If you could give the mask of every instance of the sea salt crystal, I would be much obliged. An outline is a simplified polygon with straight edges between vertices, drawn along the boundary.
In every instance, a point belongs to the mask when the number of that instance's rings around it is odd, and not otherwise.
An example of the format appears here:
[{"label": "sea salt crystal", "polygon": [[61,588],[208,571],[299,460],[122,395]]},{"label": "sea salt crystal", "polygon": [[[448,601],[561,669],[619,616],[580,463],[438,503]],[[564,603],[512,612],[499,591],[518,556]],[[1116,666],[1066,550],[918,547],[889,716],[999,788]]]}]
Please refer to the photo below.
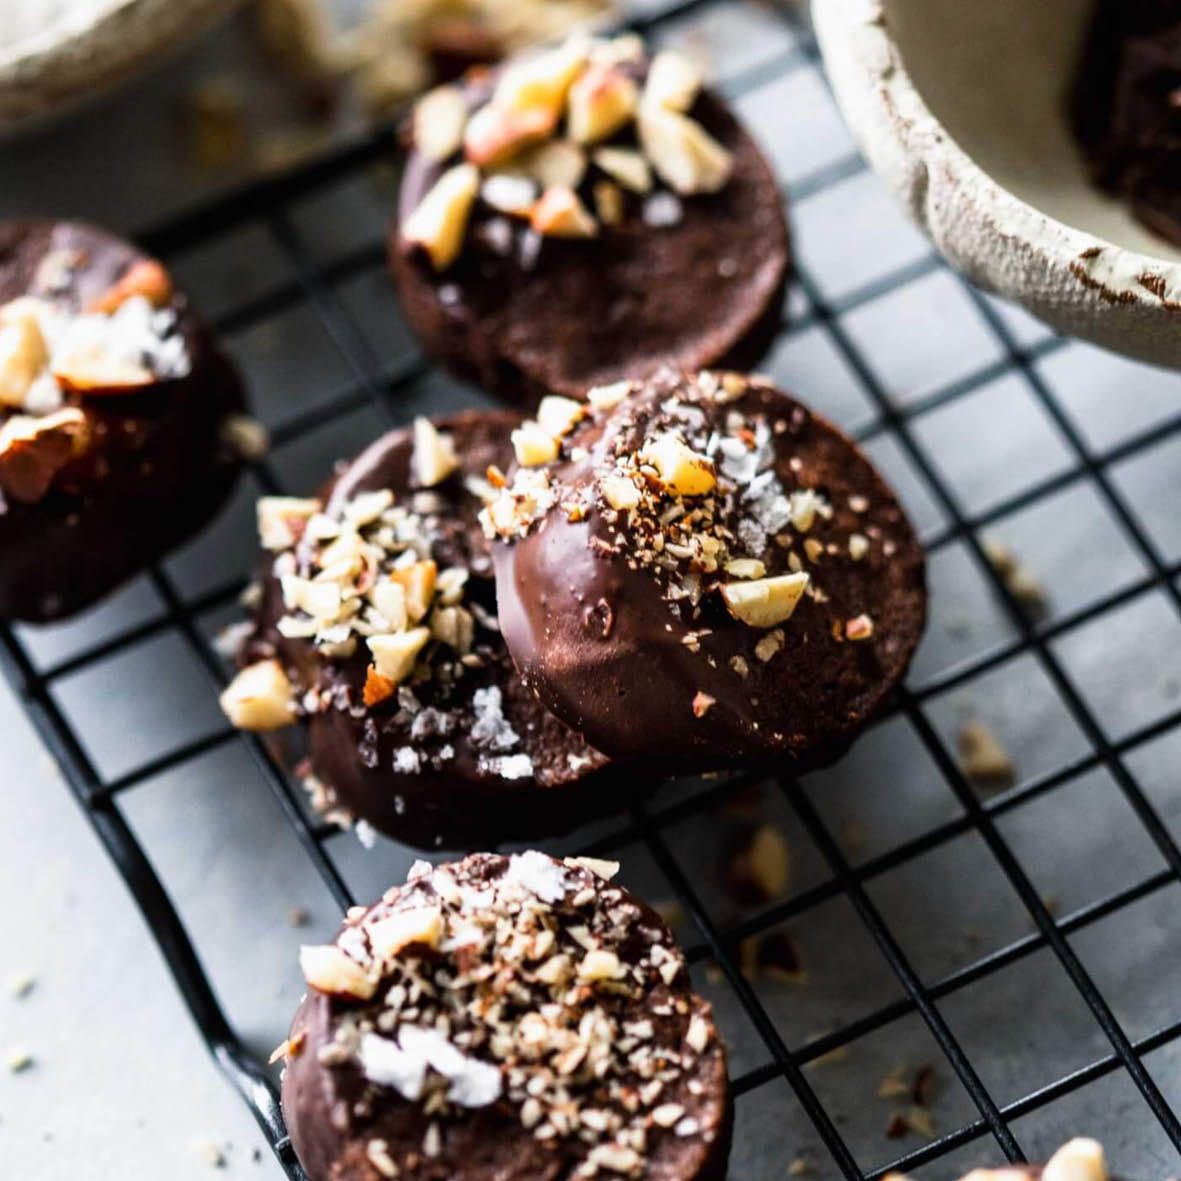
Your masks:
[{"label": "sea salt crystal", "polygon": [[471,742],[478,748],[499,751],[507,751],[518,745],[521,740],[503,714],[503,697],[499,686],[488,686],[477,690],[473,693],[472,704],[476,717],[470,731]]},{"label": "sea salt crystal", "polygon": [[547,903],[559,902],[567,893],[566,877],[560,866],[545,854],[535,851],[512,855],[504,880],[520,885]]}]

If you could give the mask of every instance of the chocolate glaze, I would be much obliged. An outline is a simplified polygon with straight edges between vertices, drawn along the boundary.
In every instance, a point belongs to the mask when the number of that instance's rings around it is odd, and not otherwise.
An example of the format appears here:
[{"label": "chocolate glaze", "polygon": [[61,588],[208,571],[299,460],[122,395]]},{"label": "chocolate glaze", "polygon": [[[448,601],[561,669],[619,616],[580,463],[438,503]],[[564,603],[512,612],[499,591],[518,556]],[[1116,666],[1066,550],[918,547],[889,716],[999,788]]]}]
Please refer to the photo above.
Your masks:
[{"label": "chocolate glaze", "polygon": [[[518,678],[499,635],[480,626],[478,639],[487,661],[485,669],[467,671],[450,697],[433,684],[413,687],[422,705],[455,714],[452,733],[411,737],[412,719],[401,716],[395,700],[378,706],[361,719],[335,707],[306,717],[311,769],[343,807],[391,836],[421,847],[452,847],[548,834],[574,826],[589,815],[616,807],[630,788],[584,740],[543,709]],[[463,468],[432,491],[443,497],[453,528],[433,549],[438,566],[463,565],[471,569],[468,596],[495,615],[495,597],[488,546],[476,521],[481,502],[463,487],[464,475],[482,477],[490,464],[505,465],[512,455],[507,436],[520,419],[510,412],[469,412],[438,421],[439,429],[452,434]],[[267,566],[256,636],[243,655],[247,662],[276,652],[300,690],[345,687],[359,700],[368,658],[363,646],[349,661],[326,660],[309,641],[286,639],[274,627],[284,612],[281,589]],[[400,503],[411,493],[412,432],[401,428],[382,437],[324,487],[322,497],[329,512],[359,492],[389,488]],[[498,686],[503,696],[503,711],[533,763],[533,776],[509,780],[480,767],[480,751],[471,742],[472,694],[484,686]],[[410,746],[422,756],[424,765],[417,773],[394,771],[395,751]],[[456,755],[432,769],[426,758],[449,744]]]},{"label": "chocolate glaze", "polygon": [[1104,0],[1099,4],[1072,102],[1074,123],[1097,185],[1129,202],[1134,215],[1151,230],[1181,247],[1181,0]]},{"label": "chocolate glaze", "polygon": [[[472,228],[461,259],[441,275],[403,241],[396,223],[389,233],[389,258],[403,309],[427,350],[461,375],[510,400],[529,405],[549,390],[579,396],[590,386],[649,375],[666,363],[688,368],[719,364],[748,369],[764,354],[779,327],[789,260],[788,233],[779,186],[765,158],[720,98],[706,90],[689,113],[734,155],[734,174],[720,192],[681,198],[683,217],[677,226],[655,229],[634,215],[593,241],[546,239],[535,267],[524,270],[515,255],[505,259],[480,245]],[[409,216],[440,175],[443,168],[411,152],[400,191],[399,222]],[[473,106],[482,101],[489,88],[486,81],[468,91]]]},{"label": "chocolate glaze", "polygon": [[[288,1057],[281,1087],[284,1118],[299,1158],[311,1181],[383,1181],[365,1155],[368,1141],[385,1139],[395,1160],[421,1149],[428,1122],[419,1105],[406,1101],[392,1089],[371,1087],[356,1064],[327,1068],[316,1059],[320,1048],[330,1043],[343,1015],[380,1010],[381,988],[377,1000],[359,1004],[309,991],[292,1021],[291,1038],[305,1037],[298,1055]],[[668,986],[660,986],[640,998],[619,1001],[616,1011],[625,1021],[652,1019],[660,1044],[680,1045],[691,1013],[706,1019],[712,1032],[710,1045],[690,1077],[702,1087],[699,1095],[690,1094],[686,1077],[667,1096],[678,1101],[712,1133],[712,1143],[700,1135],[682,1137],[654,1128],[651,1153],[641,1181],[724,1181],[734,1122],[724,1055],[708,1003],[690,995],[687,973],[683,972]],[[542,1143],[522,1127],[519,1114],[503,1099],[492,1106],[464,1111],[462,1118],[442,1121],[442,1154],[433,1160],[420,1157],[418,1167],[401,1175],[414,1181],[567,1181],[581,1158],[577,1145],[561,1139]],[[449,868],[456,875],[488,880],[502,875],[509,861],[503,856],[476,854]],[[659,915],[629,893],[610,886],[643,913],[638,925],[672,943],[673,937]],[[690,997],[690,1015],[654,1016],[651,1007],[671,997]],[[434,892],[413,881],[386,894],[395,904],[410,891],[422,891],[424,903]],[[599,907],[606,884],[587,874]],[[365,1106],[365,1114],[357,1114],[358,1102]]]},{"label": "chocolate glaze", "polygon": [[[182,292],[172,302],[192,365],[188,377],[159,381],[132,396],[66,397],[66,404],[82,407],[90,424],[91,442],[85,452],[57,473],[46,495],[33,503],[11,501],[0,506],[0,618],[40,621],[59,618],[86,607],[202,528],[225,502],[236,480],[238,464],[219,441],[222,419],[245,406],[240,381]],[[0,304],[31,292],[38,265],[50,250],[79,250],[86,258],[59,299],[65,306],[80,310],[108,289],[136,262],[146,258],[135,247],[99,228],[82,223],[32,220],[0,224]]]},{"label": "chocolate glaze", "polygon": [[[810,536],[836,543],[843,553],[806,566],[829,597],[823,604],[805,597],[784,627],[786,647],[766,663],[754,656],[753,647],[766,633],[732,619],[715,593],[703,598],[701,619],[691,620],[669,603],[650,570],[630,568],[626,554],[606,552],[611,533],[600,504],[574,523],[557,507],[522,540],[494,545],[501,622],[506,642],[524,679],[552,711],[609,754],[669,769],[701,770],[764,761],[790,760],[802,769],[833,760],[877,711],[904,675],[925,623],[924,552],[893,493],[853,443],[831,424],[765,384],[755,383],[735,403],[700,403],[711,423],[721,423],[731,409],[787,425],[773,440],[773,467],[785,490],[814,487],[833,504],[832,520],[818,521]],[[551,474],[559,488],[575,492],[595,485],[597,466],[621,436],[637,448],[651,434],[662,400],[685,387],[681,376],[667,372],[653,379],[615,410],[575,432]],[[866,642],[836,641],[832,627],[863,612],[874,617],[875,634]],[[850,561],[844,548],[852,531],[870,535],[873,543],[862,561]],[[771,543],[763,555],[769,576],[786,573],[785,553]],[[704,716],[695,716],[691,703],[699,692],[715,700]],[[687,632],[710,628],[695,652],[685,643]],[[749,675],[740,677],[730,663],[737,656],[746,661]],[[869,502],[865,512],[853,512],[848,500],[860,496]],[[586,458],[569,460],[570,446],[587,448]]]}]

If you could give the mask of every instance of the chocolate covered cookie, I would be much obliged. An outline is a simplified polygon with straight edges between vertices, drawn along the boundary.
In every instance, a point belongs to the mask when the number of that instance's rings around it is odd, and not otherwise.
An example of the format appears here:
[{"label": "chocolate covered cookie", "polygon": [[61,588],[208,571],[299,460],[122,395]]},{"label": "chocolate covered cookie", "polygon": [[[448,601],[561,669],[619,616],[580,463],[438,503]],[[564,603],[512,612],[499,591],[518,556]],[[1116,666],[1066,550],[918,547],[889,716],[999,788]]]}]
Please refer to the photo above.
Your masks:
[{"label": "chocolate covered cookie", "polygon": [[[1030,1165],[1014,1165],[977,1169],[964,1176],[960,1181],[1111,1181],[1102,1145],[1094,1140],[1079,1138],[1070,1141],[1059,1149],[1044,1166]],[[909,1181],[902,1174],[890,1173],[883,1181]]]},{"label": "chocolate covered cookie", "polygon": [[350,813],[394,837],[425,847],[521,838],[561,830],[613,802],[605,758],[545,710],[518,680],[499,632],[490,554],[477,518],[499,469],[512,459],[509,435],[520,420],[508,412],[469,412],[433,424],[425,419],[381,438],[339,474],[316,499],[266,498],[259,505],[261,542],[268,552],[255,633],[244,649],[247,666],[223,695],[223,707],[237,726],[266,731],[299,720],[306,724],[312,773],[324,806]]},{"label": "chocolate covered cookie", "polygon": [[1103,0],[1098,5],[1074,96],[1074,122],[1096,183],[1129,203],[1133,215],[1151,230],[1181,247],[1181,0]]},{"label": "chocolate covered cookie", "polygon": [[660,1181],[722,1181],[732,1132],[725,1055],[708,1004],[691,992],[685,961],[668,928],[653,910],[610,881],[617,864],[529,852],[507,857],[480,853],[438,868],[422,862],[375,906],[352,913],[333,945],[302,948],[301,963],[309,988],[284,1045],[283,1110],[294,1147],[311,1181],[487,1181],[561,1181],[594,1177]]},{"label": "chocolate covered cookie", "polygon": [[530,403],[549,391],[577,396],[589,386],[651,374],[664,363],[693,368],[717,363],[754,364],[780,322],[788,255],[788,235],[778,183],[754,142],[687,60],[670,51],[648,58],[639,39],[627,37],[607,42],[576,41],[426,96],[413,117],[413,146],[402,184],[397,222],[390,234],[390,259],[404,311],[429,351],[464,376],[508,398]]},{"label": "chocolate covered cookie", "polygon": [[924,552],[894,495],[850,439],[762,379],[707,372],[691,375],[668,370],[646,381],[590,390],[586,404],[553,397],[542,402],[538,418],[513,434],[519,467],[482,517],[493,538],[502,633],[522,677],[551,710],[608,755],[697,771],[786,758],[802,768],[833,759],[877,711],[904,674],[924,627]]},{"label": "chocolate covered cookie", "polygon": [[0,224],[0,618],[41,621],[62,617],[87,606],[197,531],[227,499],[238,465],[223,439],[227,420],[242,408],[243,396],[237,376],[162,265],[102,229],[76,222],[23,221]]}]

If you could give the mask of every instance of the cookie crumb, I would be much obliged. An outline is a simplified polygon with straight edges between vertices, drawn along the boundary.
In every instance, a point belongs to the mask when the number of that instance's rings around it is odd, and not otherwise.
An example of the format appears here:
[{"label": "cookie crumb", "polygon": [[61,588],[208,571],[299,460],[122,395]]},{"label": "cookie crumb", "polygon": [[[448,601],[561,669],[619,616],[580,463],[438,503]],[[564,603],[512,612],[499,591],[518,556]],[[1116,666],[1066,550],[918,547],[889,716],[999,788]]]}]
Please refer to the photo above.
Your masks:
[{"label": "cookie crumb", "polygon": [[223,1146],[211,1138],[204,1136],[193,1136],[190,1141],[190,1150],[205,1164],[214,1169],[225,1169],[228,1165],[228,1160]]},{"label": "cookie crumb", "polygon": [[34,1063],[34,1057],[29,1051],[22,1049],[14,1049],[7,1054],[6,1061],[8,1071],[13,1074],[21,1073],[30,1069]]},{"label": "cookie crumb", "polygon": [[22,999],[28,996],[34,989],[36,980],[30,973],[18,972],[8,976],[5,981],[5,986],[10,995],[15,999]]},{"label": "cookie crumb", "polygon": [[771,823],[763,823],[740,832],[733,845],[725,866],[723,878],[727,890],[736,901],[744,905],[758,905],[765,904],[786,893],[790,878],[791,860],[789,847],[783,835]]},{"label": "cookie crumb", "polygon": [[1016,553],[995,539],[984,539],[983,546],[985,556],[1001,580],[1006,589],[1026,615],[1035,619],[1044,615],[1049,607],[1045,588],[1025,567]]},{"label": "cookie crumb", "polygon": [[986,723],[975,719],[962,725],[957,736],[957,745],[961,770],[968,779],[977,786],[998,790],[1012,786],[1016,778],[1015,767],[1011,757]]},{"label": "cookie crumb", "polygon": [[310,920],[310,912],[303,906],[296,905],[291,907],[288,912],[288,920],[291,927],[300,928],[307,926]]}]

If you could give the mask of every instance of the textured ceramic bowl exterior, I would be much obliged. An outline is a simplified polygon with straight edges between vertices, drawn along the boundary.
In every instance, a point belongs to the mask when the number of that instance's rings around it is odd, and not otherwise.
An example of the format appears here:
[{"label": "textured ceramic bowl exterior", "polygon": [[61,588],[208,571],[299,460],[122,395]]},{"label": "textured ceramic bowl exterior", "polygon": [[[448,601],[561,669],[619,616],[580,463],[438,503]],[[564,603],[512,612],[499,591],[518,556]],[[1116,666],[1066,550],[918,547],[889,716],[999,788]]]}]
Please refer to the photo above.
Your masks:
[{"label": "textured ceramic bowl exterior", "polygon": [[[816,32],[838,103],[869,161],[948,260],[981,287],[1013,299],[1058,330],[1150,362],[1181,369],[1181,259],[1164,243],[1159,247],[1113,204],[1093,191],[1066,131],[1061,104],[1086,24],[1086,3],[1063,0],[998,0],[984,7],[952,0],[812,0]],[[923,95],[935,95],[955,126],[955,139]],[[909,70],[899,43],[923,50]],[[964,15],[979,26],[961,31],[954,23]],[[1062,59],[1046,70],[1047,45]],[[940,54],[939,33],[947,33],[948,54]],[[970,156],[959,143],[981,148]]]},{"label": "textured ceramic bowl exterior", "polygon": [[42,34],[26,38],[0,52],[0,135],[25,130],[78,105],[141,70],[158,64],[162,55],[186,41],[236,4],[239,0],[112,0],[84,20],[66,17]]}]

